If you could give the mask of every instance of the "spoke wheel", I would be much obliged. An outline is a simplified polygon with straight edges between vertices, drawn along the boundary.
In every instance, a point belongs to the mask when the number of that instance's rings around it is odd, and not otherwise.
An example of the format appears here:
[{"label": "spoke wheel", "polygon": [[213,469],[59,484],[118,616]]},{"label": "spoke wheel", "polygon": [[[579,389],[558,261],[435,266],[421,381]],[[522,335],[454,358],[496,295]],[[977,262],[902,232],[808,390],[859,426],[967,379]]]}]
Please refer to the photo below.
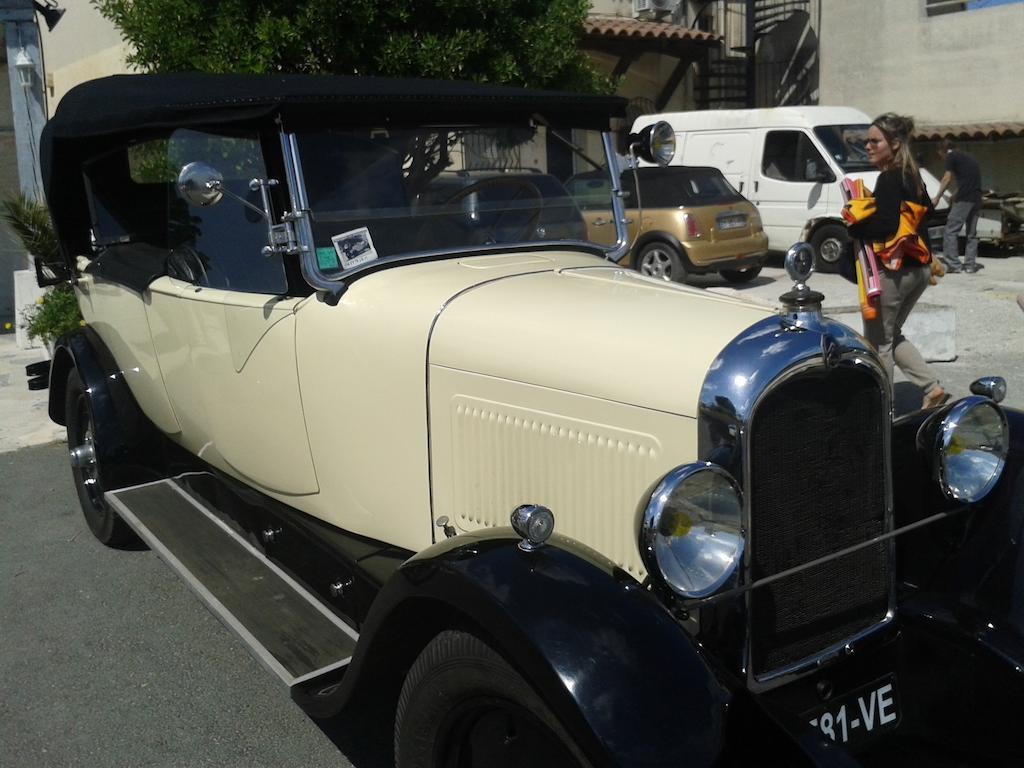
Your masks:
[{"label": "spoke wheel", "polygon": [[587,764],[548,708],[527,683],[494,651],[476,637],[462,632],[446,631],[434,638],[416,660],[402,688],[397,711],[395,733],[396,768],[513,768],[525,766],[532,768],[583,768]]},{"label": "spoke wheel", "polygon": [[65,408],[69,453],[73,480],[87,524],[96,538],[108,546],[119,546],[134,541],[134,533],[116,514],[105,501],[104,494],[107,489],[104,484],[102,467],[97,444],[97,431],[92,411],[77,370],[72,369],[67,379]]},{"label": "spoke wheel", "polygon": [[676,249],[666,243],[656,242],[644,246],[638,254],[636,261],[636,268],[643,275],[667,281],[683,282],[687,276],[682,261]]}]

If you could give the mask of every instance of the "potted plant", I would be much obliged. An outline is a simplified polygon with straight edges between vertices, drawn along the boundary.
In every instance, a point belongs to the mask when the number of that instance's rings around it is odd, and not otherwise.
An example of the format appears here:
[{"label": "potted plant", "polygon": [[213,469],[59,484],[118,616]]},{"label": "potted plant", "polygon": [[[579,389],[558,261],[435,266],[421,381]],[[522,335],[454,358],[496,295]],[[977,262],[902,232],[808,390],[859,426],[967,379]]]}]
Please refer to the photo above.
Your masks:
[{"label": "potted plant", "polygon": [[[38,297],[33,305],[21,312],[25,330],[30,339],[38,339],[49,349],[57,338],[80,327],[83,322],[71,285],[61,284],[51,288]],[[0,216],[8,225],[21,242],[28,254],[41,257],[44,262],[52,262],[59,259],[59,248],[48,210],[45,205],[21,194],[3,201]]]}]

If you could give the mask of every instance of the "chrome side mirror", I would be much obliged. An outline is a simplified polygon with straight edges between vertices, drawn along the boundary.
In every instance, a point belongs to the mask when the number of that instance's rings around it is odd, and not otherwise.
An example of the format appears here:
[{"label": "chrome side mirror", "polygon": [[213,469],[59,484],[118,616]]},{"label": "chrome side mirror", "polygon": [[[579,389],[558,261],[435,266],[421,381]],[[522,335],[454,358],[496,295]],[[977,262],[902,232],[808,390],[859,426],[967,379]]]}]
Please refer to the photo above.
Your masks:
[{"label": "chrome side mirror", "polygon": [[994,376],[987,376],[975,380],[970,386],[970,390],[973,394],[986,397],[996,403],[1001,402],[1005,397],[1007,389],[1007,385],[1004,377]]},{"label": "chrome side mirror", "polygon": [[223,180],[223,174],[213,167],[205,163],[196,161],[189,163],[182,167],[177,179],[177,187],[180,195],[188,202],[193,205],[207,207],[218,204],[223,198],[222,184]]}]

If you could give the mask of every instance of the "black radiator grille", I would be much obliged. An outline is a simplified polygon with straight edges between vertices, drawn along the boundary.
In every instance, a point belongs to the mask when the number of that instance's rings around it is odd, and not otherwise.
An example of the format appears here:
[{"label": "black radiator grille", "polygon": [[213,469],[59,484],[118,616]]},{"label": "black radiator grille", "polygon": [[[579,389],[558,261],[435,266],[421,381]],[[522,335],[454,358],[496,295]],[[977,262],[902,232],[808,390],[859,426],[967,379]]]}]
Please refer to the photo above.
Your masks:
[{"label": "black radiator grille", "polygon": [[[883,399],[876,383],[867,373],[848,368],[838,368],[828,372],[821,370],[790,381],[766,397],[752,418],[750,432],[751,563],[753,580],[764,578],[872,538],[885,530],[885,476]],[[758,676],[790,666],[848,638],[881,621],[887,614],[890,578],[889,545],[882,543],[780,580],[751,592],[751,645],[753,673]]]}]

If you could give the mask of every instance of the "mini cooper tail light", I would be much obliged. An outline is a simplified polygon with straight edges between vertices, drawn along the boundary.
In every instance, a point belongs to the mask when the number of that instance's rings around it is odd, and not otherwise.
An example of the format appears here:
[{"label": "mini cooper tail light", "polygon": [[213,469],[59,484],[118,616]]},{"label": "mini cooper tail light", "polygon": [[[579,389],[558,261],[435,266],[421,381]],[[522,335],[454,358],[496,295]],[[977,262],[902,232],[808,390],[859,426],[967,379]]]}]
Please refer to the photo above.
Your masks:
[{"label": "mini cooper tail light", "polygon": [[699,226],[695,216],[684,212],[683,217],[685,231],[688,238],[696,238],[700,236]]},{"label": "mini cooper tail light", "polygon": [[742,496],[736,481],[723,469],[708,462],[680,466],[668,473],[655,490],[645,510],[640,533],[640,548],[646,567],[653,578],[659,579],[673,591],[684,598],[701,598],[714,594],[734,578],[745,547],[745,536],[742,526]]}]

